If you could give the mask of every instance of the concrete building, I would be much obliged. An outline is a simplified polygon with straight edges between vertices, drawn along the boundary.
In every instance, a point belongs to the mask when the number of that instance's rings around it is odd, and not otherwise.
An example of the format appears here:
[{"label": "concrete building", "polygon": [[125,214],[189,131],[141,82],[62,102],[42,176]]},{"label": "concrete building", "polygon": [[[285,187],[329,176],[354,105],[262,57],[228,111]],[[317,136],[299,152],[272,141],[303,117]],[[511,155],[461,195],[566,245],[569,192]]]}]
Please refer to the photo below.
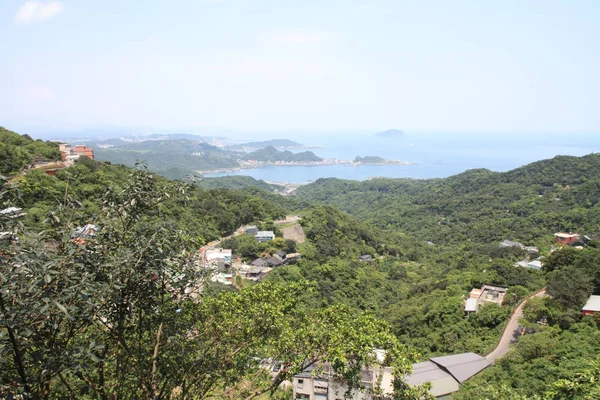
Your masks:
[{"label": "concrete building", "polygon": [[[474,353],[463,353],[454,355],[431,358],[424,362],[413,364],[411,374],[404,377],[405,381],[412,386],[419,386],[429,382],[431,383],[430,393],[437,399],[449,399],[451,394],[459,390],[461,384],[489,366],[490,362],[485,358]],[[293,377],[293,399],[312,400],[344,400],[347,387],[334,379],[332,369],[327,365],[311,366],[303,372]],[[381,367],[376,367],[362,370],[361,381],[362,391],[354,391],[349,398],[353,400],[376,400],[390,399],[393,392],[393,376],[391,368]],[[381,391],[381,395],[373,395],[373,389],[378,387]]]},{"label": "concrete building", "polygon": [[232,259],[232,249],[212,248],[214,249],[207,249],[205,252],[205,266],[209,266],[218,264],[220,260],[226,266],[230,266]]},{"label": "concrete building", "polygon": [[472,312],[476,312],[481,306],[482,304],[489,303],[493,303],[501,305],[506,294],[507,288],[489,285],[485,285],[480,289],[474,287],[470,293],[469,299],[466,300],[465,305],[465,311],[469,314]]},{"label": "concrete building", "polygon": [[273,240],[275,237],[275,235],[273,231],[258,231],[254,236],[257,241],[260,242],[264,242]]},{"label": "concrete building", "polygon": [[250,225],[246,227],[245,232],[247,234],[256,235],[258,232],[258,227],[253,225]]},{"label": "concrete building", "polygon": [[[377,367],[363,370],[361,373],[361,385],[365,388],[361,391],[354,391],[351,397],[346,397],[347,386],[334,379],[333,373],[329,365],[310,366],[303,372],[293,377],[293,399],[310,400],[343,400],[347,399],[354,400],[390,399],[393,392],[393,377],[391,368]],[[379,385],[381,389],[383,396],[373,396],[372,391]]]}]

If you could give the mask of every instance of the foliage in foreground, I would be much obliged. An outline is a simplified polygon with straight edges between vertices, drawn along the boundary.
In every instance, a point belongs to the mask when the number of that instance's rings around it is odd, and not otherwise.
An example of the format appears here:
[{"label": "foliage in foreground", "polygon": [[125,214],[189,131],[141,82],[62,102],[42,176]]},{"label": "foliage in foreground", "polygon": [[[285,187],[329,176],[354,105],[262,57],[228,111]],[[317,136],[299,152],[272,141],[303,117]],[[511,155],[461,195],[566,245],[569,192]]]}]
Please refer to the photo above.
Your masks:
[{"label": "foliage in foreground", "polygon": [[[407,388],[399,380],[418,357],[391,334],[386,325],[367,314],[353,315],[343,306],[326,307],[312,312],[297,307],[297,299],[312,288],[303,283],[282,286],[274,283],[256,285],[238,292],[206,296],[200,291],[205,277],[194,268],[192,257],[195,244],[190,235],[167,218],[161,204],[171,198],[185,196],[186,186],[168,184],[143,170],[134,170],[125,185],[117,190],[109,189],[103,197],[95,223],[102,228],[96,236],[73,241],[71,235],[78,219],[78,204],[67,193],[41,232],[24,231],[15,220],[2,220],[2,229],[20,230],[18,243],[2,242],[3,265],[0,278],[0,393],[4,396],[19,394],[33,398],[144,398],[148,399],[229,397],[250,398],[274,391],[283,380],[317,362],[330,362],[339,377],[353,387],[360,386],[360,367],[373,363],[373,347],[388,349],[388,362],[396,370],[398,397],[419,396],[418,389]],[[269,357],[281,361],[285,366],[272,381],[258,361]]]}]

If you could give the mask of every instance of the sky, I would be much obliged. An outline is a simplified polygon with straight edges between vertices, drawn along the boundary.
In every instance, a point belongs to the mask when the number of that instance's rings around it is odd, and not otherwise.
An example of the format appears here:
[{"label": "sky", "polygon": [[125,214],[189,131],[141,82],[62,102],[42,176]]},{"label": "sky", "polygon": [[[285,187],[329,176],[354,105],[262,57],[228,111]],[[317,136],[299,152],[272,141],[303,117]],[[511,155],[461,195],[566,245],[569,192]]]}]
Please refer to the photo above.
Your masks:
[{"label": "sky", "polygon": [[67,0],[45,1],[0,0],[0,125],[22,133],[49,130],[76,130],[91,127],[140,127],[207,132],[223,130],[244,131],[377,131],[394,128],[410,131],[561,133],[600,133],[600,0],[405,1],[399,0],[163,0],[127,1]]}]

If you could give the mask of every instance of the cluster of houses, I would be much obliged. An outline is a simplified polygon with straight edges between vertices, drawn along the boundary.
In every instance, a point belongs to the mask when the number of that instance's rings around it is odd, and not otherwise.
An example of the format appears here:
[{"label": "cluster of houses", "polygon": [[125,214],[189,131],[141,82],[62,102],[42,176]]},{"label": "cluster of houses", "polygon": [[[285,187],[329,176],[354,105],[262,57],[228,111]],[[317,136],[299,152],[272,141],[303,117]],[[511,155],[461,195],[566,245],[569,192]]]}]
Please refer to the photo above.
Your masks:
[{"label": "cluster of houses", "polygon": [[268,257],[258,258],[254,260],[248,265],[242,265],[240,269],[240,274],[247,279],[257,281],[261,279],[278,266],[292,264],[301,259],[301,253],[287,253],[283,251],[279,251]]},{"label": "cluster of houses", "polygon": [[34,160],[33,165],[33,169],[41,169],[47,174],[52,176],[56,174],[57,171],[65,168],[74,164],[75,160],[83,156],[85,156],[93,160],[94,158],[94,152],[92,148],[87,147],[84,145],[79,145],[73,146],[66,143],[62,143],[58,145],[61,153],[62,161],[56,161],[41,159]]},{"label": "cluster of houses", "polygon": [[[293,398],[305,400],[340,400],[348,398],[355,400],[392,399],[394,378],[392,369],[388,367],[378,367],[364,368],[361,372],[361,384],[363,391],[351,391],[351,397],[345,396],[348,390],[347,386],[334,379],[331,366],[327,364],[311,366],[293,377]],[[413,364],[411,374],[405,377],[405,381],[412,386],[422,385],[427,382],[431,382],[430,394],[437,399],[448,399],[451,394],[458,391],[462,383],[474,376],[489,366],[490,362],[485,358],[474,353],[464,353],[447,356],[435,357],[423,362]],[[377,349],[377,359],[381,362],[386,352]],[[373,395],[376,391],[379,395]]]},{"label": "cluster of houses", "polygon": [[238,267],[234,268],[232,261],[232,250],[219,248],[209,247],[210,248],[198,250],[200,267],[208,271],[212,271],[211,281],[218,282],[227,285],[232,285],[234,277],[237,273],[243,278],[253,281],[257,281],[262,279],[276,267],[294,263],[301,258],[301,253],[287,253],[283,251],[278,252],[269,257],[257,258],[249,264],[243,264]]}]

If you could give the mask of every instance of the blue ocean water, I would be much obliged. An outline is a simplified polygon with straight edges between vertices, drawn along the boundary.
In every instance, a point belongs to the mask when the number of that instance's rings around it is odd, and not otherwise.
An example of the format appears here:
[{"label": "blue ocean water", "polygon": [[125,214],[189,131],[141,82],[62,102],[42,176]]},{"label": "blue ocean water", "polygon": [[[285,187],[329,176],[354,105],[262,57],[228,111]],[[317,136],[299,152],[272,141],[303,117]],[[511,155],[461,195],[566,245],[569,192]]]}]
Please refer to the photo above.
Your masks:
[{"label": "blue ocean water", "polygon": [[535,161],[551,158],[557,155],[567,155],[580,156],[595,152],[600,152],[600,135],[588,134],[545,135],[541,134],[461,134],[439,133],[406,133],[403,138],[382,138],[372,135],[309,135],[291,138],[308,146],[318,146],[323,148],[308,149],[321,157],[350,160],[358,156],[380,156],[387,159],[415,162],[419,165],[366,165],[357,167],[344,165],[320,166],[271,166],[226,173],[206,174],[210,177],[232,175],[245,175],[272,182],[306,183],[320,178],[335,177],[343,179],[364,180],[372,177],[409,178],[439,178],[454,175],[475,168],[485,168],[495,171],[507,171]]}]

